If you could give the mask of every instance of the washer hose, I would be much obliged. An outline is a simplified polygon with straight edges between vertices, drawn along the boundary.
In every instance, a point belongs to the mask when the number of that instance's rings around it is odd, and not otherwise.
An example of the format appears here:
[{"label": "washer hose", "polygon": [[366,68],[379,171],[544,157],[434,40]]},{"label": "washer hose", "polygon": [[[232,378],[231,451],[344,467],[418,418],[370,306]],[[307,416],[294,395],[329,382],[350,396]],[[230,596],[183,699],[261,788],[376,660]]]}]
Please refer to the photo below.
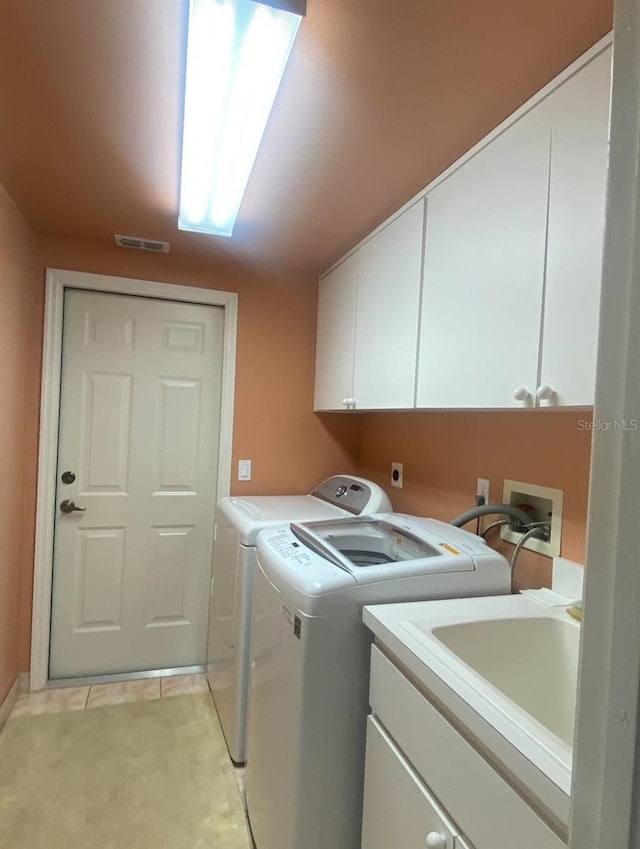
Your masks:
[{"label": "washer hose", "polygon": [[486,504],[472,508],[458,516],[450,522],[453,526],[462,527],[472,520],[482,516],[493,514],[499,514],[511,517],[524,526],[530,525],[532,517],[523,510],[515,506],[507,504]]}]

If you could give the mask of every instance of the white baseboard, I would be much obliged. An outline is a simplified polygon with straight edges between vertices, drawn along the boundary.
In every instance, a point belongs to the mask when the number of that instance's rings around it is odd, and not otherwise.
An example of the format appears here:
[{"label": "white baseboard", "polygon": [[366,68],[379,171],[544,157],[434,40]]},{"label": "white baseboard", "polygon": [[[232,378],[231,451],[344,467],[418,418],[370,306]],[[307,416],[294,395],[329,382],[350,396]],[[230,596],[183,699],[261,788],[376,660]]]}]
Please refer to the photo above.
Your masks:
[{"label": "white baseboard", "polygon": [[31,692],[30,685],[30,672],[24,672],[19,674],[18,681],[19,679],[19,690],[20,694],[27,694]]}]

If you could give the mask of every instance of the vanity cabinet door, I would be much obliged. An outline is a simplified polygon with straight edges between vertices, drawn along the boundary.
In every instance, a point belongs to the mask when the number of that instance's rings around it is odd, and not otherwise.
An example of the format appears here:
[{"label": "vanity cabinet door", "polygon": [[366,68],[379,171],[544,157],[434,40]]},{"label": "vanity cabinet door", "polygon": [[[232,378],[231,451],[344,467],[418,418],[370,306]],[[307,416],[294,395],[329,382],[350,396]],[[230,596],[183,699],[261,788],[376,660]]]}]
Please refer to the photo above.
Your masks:
[{"label": "vanity cabinet door", "polygon": [[314,406],[315,411],[331,411],[351,409],[352,405],[356,311],[358,280],[358,251],[319,281]]},{"label": "vanity cabinet door", "polygon": [[[451,723],[377,647],[373,645],[371,652],[370,702],[375,721],[383,727],[398,749],[409,759],[413,773],[445,808],[448,815],[475,849],[566,849],[565,844],[522,796],[522,787],[517,791]],[[392,806],[403,802],[394,798],[390,786],[377,799],[380,820],[387,816],[393,820]],[[402,842],[385,845],[372,843],[374,849],[406,849]],[[407,843],[407,849],[412,849],[413,844]],[[379,827],[385,829],[384,823],[380,822]],[[395,801],[385,803],[384,798]]]},{"label": "vanity cabinet door", "polygon": [[368,717],[367,730],[362,845],[362,849],[421,849],[427,846],[436,849],[456,849],[456,829],[374,718]]},{"label": "vanity cabinet door", "polygon": [[551,128],[533,110],[499,135],[429,193],[425,253],[416,407],[428,408],[500,408],[532,406],[537,382],[544,275]]}]

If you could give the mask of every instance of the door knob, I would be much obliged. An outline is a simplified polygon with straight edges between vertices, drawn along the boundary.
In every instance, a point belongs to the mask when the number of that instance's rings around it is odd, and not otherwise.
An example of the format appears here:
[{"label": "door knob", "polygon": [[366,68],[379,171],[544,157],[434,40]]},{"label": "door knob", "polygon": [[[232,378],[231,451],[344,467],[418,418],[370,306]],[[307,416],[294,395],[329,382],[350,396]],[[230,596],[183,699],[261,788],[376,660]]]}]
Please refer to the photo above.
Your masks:
[{"label": "door knob", "polygon": [[426,838],[426,847],[429,849],[446,849],[446,839],[443,835],[439,833],[434,831],[429,833]]},{"label": "door knob", "polygon": [[73,500],[65,499],[59,505],[61,512],[68,514],[74,512],[85,512],[86,508],[76,506]]}]

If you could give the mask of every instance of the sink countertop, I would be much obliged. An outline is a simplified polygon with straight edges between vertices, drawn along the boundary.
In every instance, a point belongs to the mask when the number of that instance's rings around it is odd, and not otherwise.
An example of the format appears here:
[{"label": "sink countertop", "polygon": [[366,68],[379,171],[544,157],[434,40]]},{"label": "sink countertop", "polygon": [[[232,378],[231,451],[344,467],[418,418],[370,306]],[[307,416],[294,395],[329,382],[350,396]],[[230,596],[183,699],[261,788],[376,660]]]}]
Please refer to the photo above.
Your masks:
[{"label": "sink countertop", "polygon": [[[493,758],[497,759],[509,775],[534,795],[537,801],[564,823],[568,823],[573,747],[549,730],[465,663],[430,632],[445,626],[510,619],[555,619],[579,630],[580,625],[568,616],[564,607],[548,608],[522,595],[513,595],[373,605],[364,608],[363,620],[376,637],[376,642],[384,646],[441,705],[453,720]],[[522,672],[527,675],[527,666],[523,665]]]}]

